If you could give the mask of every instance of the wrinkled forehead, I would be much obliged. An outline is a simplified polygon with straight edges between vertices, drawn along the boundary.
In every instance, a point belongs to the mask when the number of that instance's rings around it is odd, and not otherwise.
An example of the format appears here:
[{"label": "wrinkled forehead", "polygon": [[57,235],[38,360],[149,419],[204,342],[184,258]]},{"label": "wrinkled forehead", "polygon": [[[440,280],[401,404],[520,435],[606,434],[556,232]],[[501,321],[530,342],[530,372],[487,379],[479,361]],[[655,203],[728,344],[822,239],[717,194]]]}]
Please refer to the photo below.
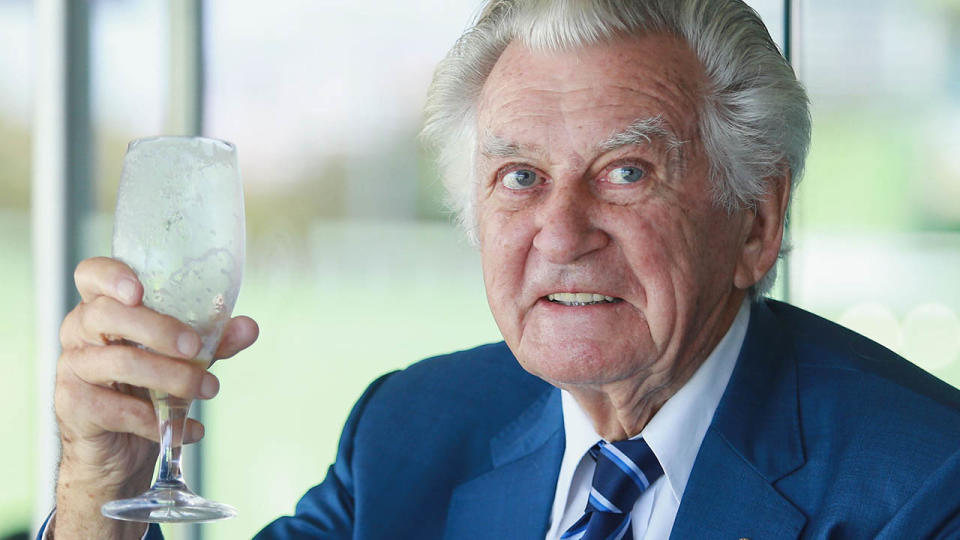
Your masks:
[{"label": "wrinkled forehead", "polygon": [[542,133],[557,129],[561,120],[565,126],[592,132],[592,136],[606,138],[614,131],[625,129],[640,119],[661,118],[665,129],[682,139],[691,139],[697,134],[696,123],[703,86],[703,69],[697,58],[683,41],[665,34],[654,34],[638,38],[623,38],[610,42],[559,51],[536,51],[516,40],[508,45],[488,76],[478,100],[477,119],[480,138],[498,137],[509,140],[517,131],[532,130]]}]

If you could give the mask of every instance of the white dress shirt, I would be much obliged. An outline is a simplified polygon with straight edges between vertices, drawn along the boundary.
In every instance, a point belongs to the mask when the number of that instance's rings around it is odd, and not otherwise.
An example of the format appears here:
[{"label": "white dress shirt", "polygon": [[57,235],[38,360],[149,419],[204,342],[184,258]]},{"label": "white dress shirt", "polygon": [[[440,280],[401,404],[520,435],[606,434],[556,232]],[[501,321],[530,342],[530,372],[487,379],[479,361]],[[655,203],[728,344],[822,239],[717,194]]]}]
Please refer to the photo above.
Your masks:
[{"label": "white dress shirt", "polygon": [[[652,483],[636,502],[631,512],[632,532],[635,539],[665,539],[669,537],[685,487],[704,436],[735,366],[748,327],[750,308],[749,301],[745,300],[729,330],[691,378],[676,394],[669,398],[640,433],[656,456],[664,471],[664,476]],[[588,450],[601,439],[590,420],[570,393],[561,390],[562,410],[566,443],[551,513],[551,524],[545,540],[556,540],[583,515],[591,487],[595,463],[588,455]]]}]

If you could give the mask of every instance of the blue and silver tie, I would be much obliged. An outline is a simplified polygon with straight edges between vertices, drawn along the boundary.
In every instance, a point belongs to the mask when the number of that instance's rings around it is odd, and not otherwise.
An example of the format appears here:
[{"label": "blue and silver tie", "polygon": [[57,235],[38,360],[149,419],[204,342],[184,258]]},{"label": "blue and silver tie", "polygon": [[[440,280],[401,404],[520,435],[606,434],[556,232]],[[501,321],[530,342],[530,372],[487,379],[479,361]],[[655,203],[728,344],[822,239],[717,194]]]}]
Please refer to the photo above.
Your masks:
[{"label": "blue and silver tie", "polygon": [[663,470],[649,446],[641,438],[611,443],[601,441],[589,451],[596,461],[591,491],[584,515],[560,537],[565,540],[632,540],[630,513],[640,494],[663,474]]}]

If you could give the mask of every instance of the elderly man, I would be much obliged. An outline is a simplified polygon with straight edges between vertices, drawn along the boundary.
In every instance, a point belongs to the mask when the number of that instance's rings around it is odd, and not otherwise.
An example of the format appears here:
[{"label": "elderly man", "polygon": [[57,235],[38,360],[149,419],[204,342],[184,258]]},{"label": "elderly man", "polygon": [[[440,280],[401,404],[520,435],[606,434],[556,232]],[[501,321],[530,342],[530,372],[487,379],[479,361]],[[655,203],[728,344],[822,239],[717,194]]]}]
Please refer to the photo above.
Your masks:
[{"label": "elderly man", "polygon": [[[791,193],[801,174],[810,132],[805,93],[754,12],[738,0],[535,1],[493,0],[440,66],[429,95],[425,137],[438,151],[452,201],[481,252],[488,302],[506,342],[424,361],[374,382],[352,411],[327,478],[303,497],[294,516],[278,519],[258,539],[322,538],[879,538],[956,537],[960,532],[960,394],[875,343],[796,308],[760,298],[772,279]],[[50,528],[58,538],[140,537],[147,526],[101,519],[100,503],[145,489],[153,462],[148,439],[156,439],[151,406],[128,387],[155,388],[188,398],[212,398],[217,379],[183,360],[196,353],[197,339],[184,325],[141,307],[142,288],[129,268],[106,258],[81,263],[75,276],[84,301],[65,319],[56,403],[63,441],[56,516]],[[239,317],[232,324],[219,354],[229,355],[253,343],[257,326]],[[116,344],[104,346],[104,334],[146,344],[156,353]]]}]

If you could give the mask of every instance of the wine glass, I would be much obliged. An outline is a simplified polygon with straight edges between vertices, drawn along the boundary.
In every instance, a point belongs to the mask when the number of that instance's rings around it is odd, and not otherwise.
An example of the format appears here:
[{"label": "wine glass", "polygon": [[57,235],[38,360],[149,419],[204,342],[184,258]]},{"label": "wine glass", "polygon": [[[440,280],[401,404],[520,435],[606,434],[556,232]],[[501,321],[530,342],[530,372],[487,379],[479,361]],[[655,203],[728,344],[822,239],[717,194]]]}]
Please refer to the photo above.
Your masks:
[{"label": "wine glass", "polygon": [[[198,137],[154,137],[131,141],[125,154],[115,213],[112,254],[135,270],[144,288],[143,304],[154,310],[174,317],[190,326],[200,334],[202,346],[195,360],[206,368],[212,360],[237,298],[242,277],[245,235],[243,195],[234,145],[224,141]],[[207,500],[193,493],[183,479],[180,462],[184,428],[190,401],[150,389],[160,429],[160,461],[157,479],[148,491],[136,497],[108,502],[100,509],[104,516],[123,520],[145,522],[199,522],[225,519],[237,515],[233,507]]]}]

